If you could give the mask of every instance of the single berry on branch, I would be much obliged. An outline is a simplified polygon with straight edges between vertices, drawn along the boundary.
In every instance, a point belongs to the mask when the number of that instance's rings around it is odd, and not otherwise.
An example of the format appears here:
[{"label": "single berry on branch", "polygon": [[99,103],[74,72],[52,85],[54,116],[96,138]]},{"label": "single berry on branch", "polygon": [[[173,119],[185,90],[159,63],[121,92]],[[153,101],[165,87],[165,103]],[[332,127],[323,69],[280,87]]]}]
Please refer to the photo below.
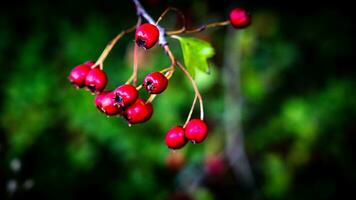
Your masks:
[{"label": "single berry on branch", "polygon": [[146,76],[143,83],[143,87],[150,93],[153,94],[157,94],[161,93],[167,88],[168,84],[168,80],[166,76],[159,72],[152,72]]},{"label": "single berry on branch", "polygon": [[116,88],[114,91],[115,96],[114,97],[116,102],[118,106],[122,107],[126,107],[131,105],[132,104],[136,101],[138,97],[138,93],[137,89],[133,86],[129,84],[125,84]]},{"label": "single berry on branch", "polygon": [[235,28],[243,28],[249,26],[251,22],[251,17],[250,15],[245,9],[241,8],[234,8],[230,13],[229,18],[231,25]]},{"label": "single berry on branch", "polygon": [[135,38],[136,44],[140,47],[145,49],[149,49],[154,46],[157,42],[159,38],[159,29],[154,25],[149,23],[145,23],[138,27],[136,31]]},{"label": "single berry on branch", "polygon": [[166,136],[165,138],[165,142],[168,148],[173,149],[179,149],[183,147],[187,142],[187,139],[185,138],[184,131],[183,127],[179,126],[174,126],[168,131]]},{"label": "single berry on branch", "polygon": [[90,70],[86,77],[85,84],[87,88],[90,92],[98,94],[99,93],[104,90],[108,82],[106,73],[102,70],[100,68],[96,67],[96,68]]},{"label": "single berry on branch", "polygon": [[116,102],[115,99],[115,94],[111,91],[104,91],[96,96],[95,101],[95,103],[99,110],[109,116],[112,116],[120,114],[122,111],[122,109],[118,107]]},{"label": "single berry on branch", "polygon": [[188,123],[185,128],[185,137],[195,143],[200,143],[207,137],[208,133],[208,128],[207,124],[203,121],[199,119],[191,119]]},{"label": "single berry on branch", "polygon": [[137,99],[135,103],[125,109],[124,117],[125,117],[129,124],[129,125],[133,124],[140,123],[144,122],[150,119],[153,113],[153,108],[151,103],[150,102],[146,103],[143,99]]}]

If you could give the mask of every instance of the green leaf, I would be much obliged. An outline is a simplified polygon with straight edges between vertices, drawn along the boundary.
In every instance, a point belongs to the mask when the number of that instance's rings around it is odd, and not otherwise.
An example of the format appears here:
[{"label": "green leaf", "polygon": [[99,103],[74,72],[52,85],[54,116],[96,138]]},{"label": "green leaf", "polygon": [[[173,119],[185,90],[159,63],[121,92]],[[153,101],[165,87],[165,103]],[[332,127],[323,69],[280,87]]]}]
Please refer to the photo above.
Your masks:
[{"label": "green leaf", "polygon": [[184,61],[185,65],[189,72],[194,78],[195,74],[195,71],[198,70],[207,73],[209,72],[209,65],[207,61],[207,59],[211,58],[214,54],[214,50],[212,46],[207,42],[196,38],[172,36],[174,38],[179,40],[182,48]]}]

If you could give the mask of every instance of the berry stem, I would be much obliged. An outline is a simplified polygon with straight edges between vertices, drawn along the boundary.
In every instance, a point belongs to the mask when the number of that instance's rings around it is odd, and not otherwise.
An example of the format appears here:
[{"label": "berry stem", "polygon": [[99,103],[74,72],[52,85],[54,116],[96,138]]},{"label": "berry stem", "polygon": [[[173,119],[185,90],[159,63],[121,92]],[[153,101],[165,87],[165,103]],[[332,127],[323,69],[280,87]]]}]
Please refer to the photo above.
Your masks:
[{"label": "berry stem", "polygon": [[203,120],[204,120],[204,113],[203,104],[203,100],[196,84],[194,80],[190,74],[185,68],[178,60],[177,63],[177,64],[179,67],[185,74],[189,79],[191,83],[197,97],[198,97],[200,105],[200,119]]},{"label": "berry stem", "polygon": [[136,86],[137,82],[137,77],[138,61],[138,46],[135,42],[134,47],[134,55],[133,70],[133,75],[132,73],[133,81],[133,85]]},{"label": "berry stem", "polygon": [[169,11],[173,11],[180,16],[182,23],[183,24],[181,29],[180,29],[176,31],[184,32],[186,29],[186,22],[184,14],[178,9],[174,7],[168,7],[160,16],[156,22],[156,26],[158,24]]},{"label": "berry stem", "polygon": [[103,63],[110,52],[114,46],[118,41],[118,40],[126,34],[131,32],[135,30],[136,29],[136,25],[132,27],[121,32],[113,39],[109,42],[100,56],[96,62],[93,66],[91,66],[92,69],[99,66],[102,71],[103,68]]},{"label": "berry stem", "polygon": [[152,103],[155,98],[157,95],[155,94],[151,94],[149,98],[147,99],[146,103]]},{"label": "berry stem", "polygon": [[227,21],[217,22],[212,23],[208,24],[201,25],[200,27],[193,29],[188,30],[185,28],[180,29],[175,31],[168,31],[167,30],[166,35],[172,36],[171,35],[185,34],[190,33],[196,33],[201,32],[209,28],[220,27],[230,25],[230,21],[228,19]]},{"label": "berry stem", "polygon": [[184,123],[183,127],[184,129],[190,120],[195,106],[198,96],[196,95],[195,95],[192,105],[187,118],[185,124]]}]

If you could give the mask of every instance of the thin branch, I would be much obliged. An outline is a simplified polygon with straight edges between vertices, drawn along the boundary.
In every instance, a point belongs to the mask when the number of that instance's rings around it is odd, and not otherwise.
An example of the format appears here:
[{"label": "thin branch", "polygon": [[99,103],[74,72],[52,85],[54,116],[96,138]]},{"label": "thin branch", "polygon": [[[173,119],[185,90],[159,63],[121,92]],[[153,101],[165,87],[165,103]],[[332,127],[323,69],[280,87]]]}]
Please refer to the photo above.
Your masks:
[{"label": "thin branch", "polygon": [[125,36],[124,35],[133,31],[136,29],[136,25],[130,28],[125,30],[120,33],[113,39],[109,42],[100,56],[96,62],[91,68],[94,68],[98,66],[102,69],[103,69],[103,63],[110,52],[115,45],[121,37]]},{"label": "thin branch", "polygon": [[195,95],[191,108],[187,118],[183,126],[184,129],[190,120],[192,115],[192,114],[194,110],[195,105],[198,97],[199,96]]},{"label": "thin branch", "polygon": [[166,34],[170,36],[173,35],[183,34],[192,33],[196,33],[201,32],[209,28],[220,27],[230,25],[230,21],[226,20],[228,21],[217,22],[204,25],[201,25],[200,27],[193,29],[187,30],[186,28],[177,30],[175,31],[167,31]]},{"label": "thin branch", "polygon": [[158,24],[169,11],[173,11],[179,15],[181,19],[182,23],[182,28],[176,31],[183,32],[186,30],[186,22],[184,14],[178,9],[173,7],[168,7],[160,16],[157,21],[156,24]]},{"label": "thin branch", "polygon": [[199,100],[200,106],[200,119],[203,120],[204,120],[204,114],[203,101],[202,97],[194,80],[190,74],[185,68],[178,60],[177,63],[177,64],[182,71],[183,71],[190,81],[197,96]]}]

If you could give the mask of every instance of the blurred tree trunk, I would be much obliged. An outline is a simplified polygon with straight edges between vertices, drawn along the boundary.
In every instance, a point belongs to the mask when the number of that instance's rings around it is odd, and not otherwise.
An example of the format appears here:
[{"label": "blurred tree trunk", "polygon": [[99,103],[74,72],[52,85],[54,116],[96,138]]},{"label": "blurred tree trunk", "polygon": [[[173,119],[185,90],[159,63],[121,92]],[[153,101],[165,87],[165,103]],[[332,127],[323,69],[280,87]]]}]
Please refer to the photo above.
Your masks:
[{"label": "blurred tree trunk", "polygon": [[225,102],[224,125],[226,134],[225,153],[228,160],[236,176],[248,187],[252,188],[254,184],[253,178],[249,162],[246,155],[244,144],[243,130],[241,120],[241,111],[243,103],[243,99],[241,94],[240,79],[240,41],[239,32],[230,28],[227,32],[225,39],[225,50],[224,59],[223,76],[225,91]]}]

